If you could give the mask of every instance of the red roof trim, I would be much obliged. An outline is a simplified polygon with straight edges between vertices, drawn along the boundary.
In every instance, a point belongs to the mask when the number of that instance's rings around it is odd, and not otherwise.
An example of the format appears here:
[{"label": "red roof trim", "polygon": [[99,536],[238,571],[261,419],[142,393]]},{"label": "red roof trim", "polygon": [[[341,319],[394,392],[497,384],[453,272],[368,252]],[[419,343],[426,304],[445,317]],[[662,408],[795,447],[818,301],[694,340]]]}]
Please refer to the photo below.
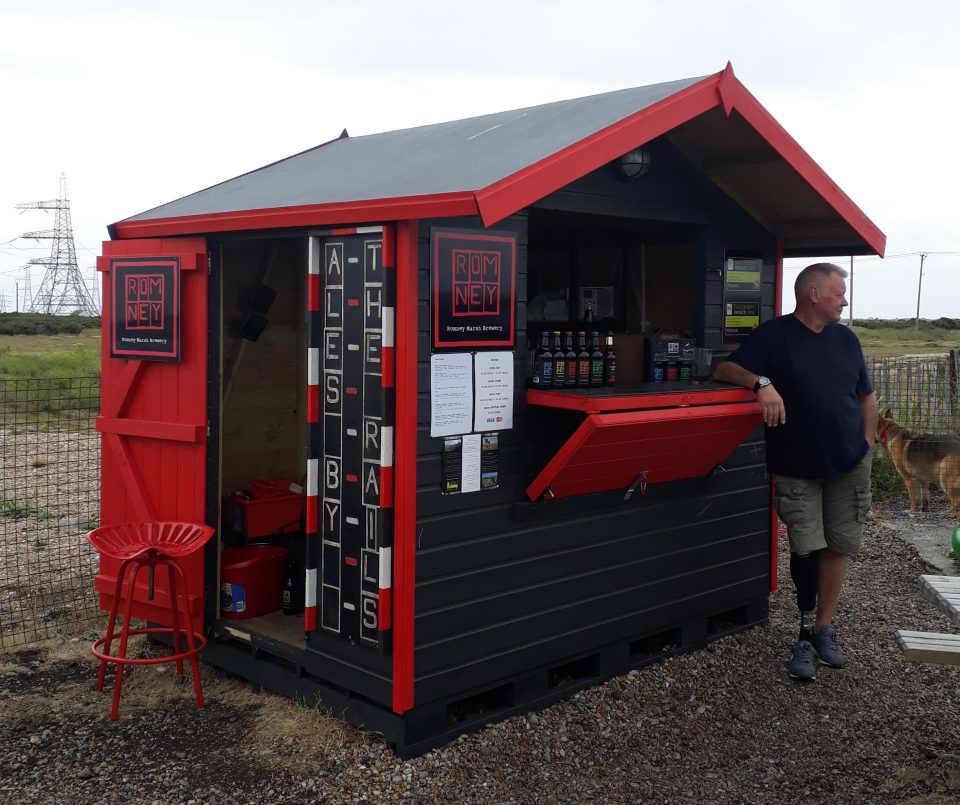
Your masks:
[{"label": "red roof trim", "polygon": [[471,191],[423,196],[367,200],[336,203],[225,212],[199,215],[117,222],[113,228],[115,237],[121,239],[159,237],[204,233],[344,224],[389,220],[405,220],[434,217],[473,216],[478,214],[477,204]]},{"label": "red roof trim", "polygon": [[735,110],[854,230],[876,254],[884,255],[886,237],[754,97],[734,75],[732,66],[729,62],[724,70],[707,78],[477,192],[477,203],[485,225],[489,226],[627,152],[667,132],[720,104],[728,116]]},{"label": "red roof trim", "polygon": [[604,129],[477,192],[477,202],[484,224],[489,226],[635,148],[659,136],[719,104],[718,82],[723,73],[718,73],[684,89]]},{"label": "red roof trim", "polygon": [[723,91],[732,106],[744,119],[855,231],[877,255],[883,256],[886,244],[886,237],[879,229],[803,149],[731,72],[731,77]]}]

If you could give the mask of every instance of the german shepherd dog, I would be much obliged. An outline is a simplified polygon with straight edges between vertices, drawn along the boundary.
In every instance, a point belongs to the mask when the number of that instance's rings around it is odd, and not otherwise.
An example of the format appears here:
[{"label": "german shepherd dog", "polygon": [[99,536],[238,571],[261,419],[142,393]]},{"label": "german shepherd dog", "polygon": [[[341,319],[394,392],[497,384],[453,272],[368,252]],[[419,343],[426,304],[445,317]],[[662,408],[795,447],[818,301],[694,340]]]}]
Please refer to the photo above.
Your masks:
[{"label": "german shepherd dog", "polygon": [[909,493],[912,512],[929,511],[929,499],[928,490],[931,482],[939,480],[950,501],[949,513],[960,513],[960,438],[927,434],[915,435],[912,429],[898,425],[889,408],[878,421],[877,441],[887,449]]}]

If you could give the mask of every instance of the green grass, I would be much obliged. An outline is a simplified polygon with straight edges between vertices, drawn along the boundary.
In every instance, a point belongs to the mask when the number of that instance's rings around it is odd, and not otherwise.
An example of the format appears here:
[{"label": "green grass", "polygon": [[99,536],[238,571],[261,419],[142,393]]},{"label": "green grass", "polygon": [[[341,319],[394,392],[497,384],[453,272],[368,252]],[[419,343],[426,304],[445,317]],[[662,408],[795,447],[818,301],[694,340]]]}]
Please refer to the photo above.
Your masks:
[{"label": "green grass", "polygon": [[892,459],[887,451],[878,447],[872,463],[871,487],[873,502],[881,504],[906,496],[906,489],[902,480],[896,469]]},{"label": "green grass", "polygon": [[55,378],[72,378],[98,375],[100,370],[100,350],[98,342],[88,342],[66,349],[29,353],[15,352],[11,346],[0,346],[0,379]]},{"label": "green grass", "polygon": [[99,405],[100,342],[98,329],[87,328],[79,334],[0,335],[0,420],[6,427],[37,426],[56,428],[76,427],[78,422],[96,412]]},{"label": "green grass", "polygon": [[66,316],[59,316],[25,313],[0,313],[0,334],[13,335],[21,335],[80,334],[83,330],[88,329],[99,330],[101,321],[100,317]]},{"label": "green grass", "polygon": [[904,355],[941,353],[960,348],[960,319],[941,318],[936,320],[920,320],[917,328],[913,319],[907,320],[854,319],[852,328],[862,345],[865,355],[876,357],[891,357]]}]

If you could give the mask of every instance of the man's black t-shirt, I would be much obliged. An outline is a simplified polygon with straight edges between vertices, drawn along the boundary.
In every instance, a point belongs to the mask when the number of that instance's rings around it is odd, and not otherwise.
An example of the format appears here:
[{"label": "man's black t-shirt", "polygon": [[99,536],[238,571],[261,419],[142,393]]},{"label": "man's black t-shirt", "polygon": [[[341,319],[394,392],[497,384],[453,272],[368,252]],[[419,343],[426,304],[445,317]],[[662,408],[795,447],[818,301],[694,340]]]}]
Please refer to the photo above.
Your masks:
[{"label": "man's black t-shirt", "polygon": [[858,339],[848,328],[834,322],[816,334],[792,314],[765,321],[728,359],[755,374],[768,376],[785,403],[786,424],[765,428],[768,468],[773,473],[809,479],[829,479],[850,470],[860,462],[869,449],[864,434],[861,398],[873,392]]}]

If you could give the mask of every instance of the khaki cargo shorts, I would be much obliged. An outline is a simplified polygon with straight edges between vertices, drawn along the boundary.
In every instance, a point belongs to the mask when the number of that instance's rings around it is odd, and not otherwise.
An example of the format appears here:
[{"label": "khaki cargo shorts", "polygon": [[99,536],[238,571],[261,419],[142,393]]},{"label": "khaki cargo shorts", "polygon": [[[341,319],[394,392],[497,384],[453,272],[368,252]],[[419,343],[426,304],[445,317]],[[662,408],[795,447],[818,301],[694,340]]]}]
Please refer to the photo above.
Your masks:
[{"label": "khaki cargo shorts", "polygon": [[858,553],[871,502],[871,468],[874,451],[872,448],[855,468],[836,478],[826,481],[777,476],[777,509],[780,518],[787,527],[792,553],[805,554],[826,548],[843,555],[852,555]]}]

